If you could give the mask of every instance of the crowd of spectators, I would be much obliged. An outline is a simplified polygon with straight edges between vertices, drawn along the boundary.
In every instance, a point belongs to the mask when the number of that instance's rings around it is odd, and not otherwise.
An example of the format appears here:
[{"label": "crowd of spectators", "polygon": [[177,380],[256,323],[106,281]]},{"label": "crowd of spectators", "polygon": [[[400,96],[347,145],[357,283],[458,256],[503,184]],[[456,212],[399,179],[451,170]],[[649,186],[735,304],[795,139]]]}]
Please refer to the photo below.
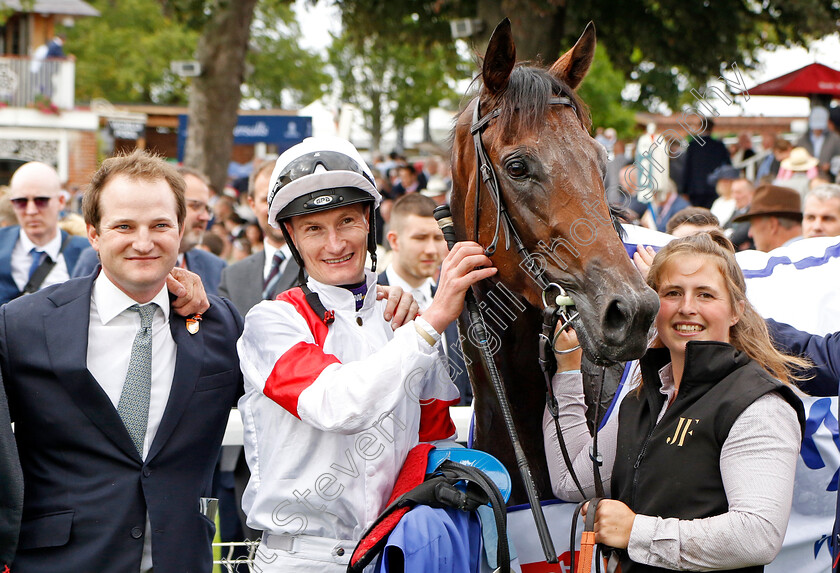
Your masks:
[{"label": "crowd of spectators", "polygon": [[[836,198],[840,189],[840,107],[831,108],[815,107],[809,117],[807,132],[797,138],[766,135],[756,150],[751,135],[742,132],[730,146],[713,136],[714,121],[709,117],[683,140],[665,139],[668,151],[657,156],[647,144],[647,139],[656,137],[653,125],[635,146],[625,146],[621,141],[610,142],[602,135],[606,130],[598,132],[610,158],[606,171],[605,183],[608,201],[627,222],[666,232],[673,227],[668,223],[688,207],[696,218],[698,209],[709,210],[702,217],[705,222],[714,221],[739,250],[754,249],[767,251],[800,239],[815,236],[837,236],[840,232],[830,221],[840,220],[840,200]],[[672,130],[666,130],[656,141],[661,142]],[[635,154],[619,151],[635,148]]]}]

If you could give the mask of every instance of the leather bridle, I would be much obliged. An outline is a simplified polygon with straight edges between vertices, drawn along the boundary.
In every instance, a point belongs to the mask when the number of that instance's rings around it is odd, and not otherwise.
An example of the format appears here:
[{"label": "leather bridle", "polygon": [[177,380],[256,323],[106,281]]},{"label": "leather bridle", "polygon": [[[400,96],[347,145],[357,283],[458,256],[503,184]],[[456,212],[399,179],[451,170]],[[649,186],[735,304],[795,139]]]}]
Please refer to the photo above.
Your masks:
[{"label": "leather bridle", "polygon": [[[499,237],[500,226],[504,225],[505,237],[505,249],[509,251],[512,238],[517,252],[529,268],[529,272],[533,270],[534,261],[518,234],[504,203],[496,173],[482,140],[482,134],[485,128],[496,118],[500,115],[501,111],[497,108],[482,117],[480,113],[480,97],[477,97],[473,112],[473,121],[470,127],[470,132],[473,138],[476,160],[476,184],[474,200],[474,240],[478,243],[481,185],[482,181],[496,207],[496,219],[494,235],[492,241],[485,249],[485,255],[489,257],[495,253]],[[568,96],[552,96],[548,101],[548,105],[562,105],[571,107],[577,113],[574,101]],[[549,281],[544,278],[545,269],[540,269],[536,274],[532,274],[539,285],[549,285]]]}]

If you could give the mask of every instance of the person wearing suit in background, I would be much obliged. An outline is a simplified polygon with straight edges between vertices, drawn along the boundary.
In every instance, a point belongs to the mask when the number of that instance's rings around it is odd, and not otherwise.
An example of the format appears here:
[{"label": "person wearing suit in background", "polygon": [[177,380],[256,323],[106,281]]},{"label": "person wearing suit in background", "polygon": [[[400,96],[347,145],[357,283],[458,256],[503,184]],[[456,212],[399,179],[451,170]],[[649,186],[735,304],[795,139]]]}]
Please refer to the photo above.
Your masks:
[{"label": "person wearing suit in background", "polygon": [[35,292],[41,288],[67,280],[72,274],[82,251],[90,245],[85,238],[72,236],[58,228],[59,215],[65,204],[66,198],[62,190],[58,173],[51,166],[38,162],[31,162],[23,165],[14,173],[10,181],[9,196],[19,224],[0,229],[0,304],[4,304],[24,293]]},{"label": "person wearing suit in background", "polygon": [[[186,184],[185,197],[187,209],[183,237],[179,246],[179,256],[176,265],[198,274],[207,293],[217,295],[222,271],[227,265],[225,261],[213,254],[195,247],[200,244],[210,218],[209,202],[211,193],[206,176],[190,168],[180,166],[176,169],[182,176]],[[86,276],[92,273],[100,262],[94,249],[89,249],[81,254],[74,277]]]},{"label": "person wearing suit in background", "polygon": [[221,296],[229,299],[244,317],[251,308],[263,300],[272,300],[280,293],[296,285],[299,268],[290,251],[280,230],[271,227],[268,222],[268,187],[274,161],[265,161],[254,169],[249,181],[248,196],[248,203],[256,215],[258,223],[264,234],[263,250],[227,267],[222,271],[219,292]]},{"label": "person wearing suit in background", "polygon": [[[377,282],[381,285],[400,286],[403,290],[412,294],[417,302],[421,312],[428,308],[436,291],[436,286],[433,279],[448,251],[444,238],[433,216],[433,211],[437,205],[434,200],[418,192],[401,196],[394,204],[391,214],[391,223],[387,238],[392,250],[392,257],[389,265],[378,277]],[[473,395],[463,356],[456,321],[447,326],[443,335],[450,375],[461,395],[460,405],[471,405]]]},{"label": "person wearing suit in background", "polygon": [[176,316],[177,301],[171,301],[164,284],[177,259],[186,211],[183,178],[165,161],[139,150],[129,155],[105,160],[86,191],[84,214],[90,241],[102,261],[101,271],[18,299],[0,308],[0,363],[26,486],[19,544],[12,571],[45,573],[73,571],[182,573],[211,571],[211,544],[215,530],[208,492],[229,413],[243,389],[235,343],[242,329],[241,317],[231,304],[211,295],[209,308],[200,318]]},{"label": "person wearing suit in background", "polygon": [[13,432],[11,426],[6,395],[0,383],[0,477],[0,540],[0,571],[8,572],[14,556],[18,539],[23,502],[23,478]]}]

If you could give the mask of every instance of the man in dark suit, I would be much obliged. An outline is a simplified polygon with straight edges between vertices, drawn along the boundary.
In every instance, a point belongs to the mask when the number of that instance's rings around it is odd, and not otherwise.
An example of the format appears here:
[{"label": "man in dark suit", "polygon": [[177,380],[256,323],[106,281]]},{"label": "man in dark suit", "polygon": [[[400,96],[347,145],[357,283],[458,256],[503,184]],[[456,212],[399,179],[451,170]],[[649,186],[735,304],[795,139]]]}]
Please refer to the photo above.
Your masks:
[{"label": "man in dark suit", "polygon": [[254,169],[249,182],[248,202],[257,217],[257,221],[264,234],[264,249],[226,268],[222,272],[219,295],[230,299],[243,316],[254,306],[263,300],[272,300],[280,293],[297,284],[299,268],[290,251],[281,232],[268,224],[268,207],[269,181],[274,165],[274,161],[265,161]]},{"label": "man in dark suit", "polygon": [[682,192],[687,195],[693,206],[710,208],[718,196],[714,185],[708,182],[708,176],[721,165],[731,163],[730,157],[725,145],[711,136],[714,124],[711,118],[706,117],[702,120],[706,122],[701,135],[692,136],[685,153],[685,160],[683,173]]},{"label": "man in dark suit", "polygon": [[[411,193],[401,197],[395,202],[391,212],[390,229],[386,237],[393,251],[389,266],[378,277],[377,282],[381,285],[397,286],[412,294],[422,312],[431,304],[436,288],[433,278],[436,274],[447,251],[444,237],[432,215],[437,203],[420,193]],[[461,395],[460,405],[469,405],[472,401],[472,390],[465,365],[456,322],[452,322],[446,327],[444,335],[450,375]]]},{"label": "man in dark suit", "polygon": [[[209,200],[211,192],[205,176],[199,172],[187,167],[177,167],[186,184],[185,197],[187,210],[184,225],[184,234],[180,244],[177,265],[199,275],[207,294],[218,294],[222,270],[227,266],[225,261],[213,254],[195,247],[200,244],[210,218]],[[91,249],[81,254],[74,277],[86,276],[92,273],[99,262],[95,251]]]},{"label": "man in dark suit", "polygon": [[7,571],[11,565],[17,545],[23,501],[23,479],[13,432],[12,431],[7,402],[2,386],[0,386],[0,477],[0,539],[0,571]]},{"label": "man in dark suit", "polygon": [[233,306],[211,295],[209,308],[201,318],[176,316],[164,283],[176,260],[185,216],[184,181],[172,166],[139,150],[130,155],[106,160],[91,181],[84,206],[89,239],[102,261],[102,271],[16,300],[0,309],[0,363],[26,486],[20,540],[13,567],[14,573],[67,571],[184,573],[211,571],[214,528],[208,491],[231,406],[243,390],[235,344],[243,326]]},{"label": "man in dark suit", "polygon": [[0,305],[5,303],[23,294],[37,291],[41,288],[67,280],[72,274],[82,251],[89,246],[87,238],[71,236],[58,228],[59,214],[64,207],[66,198],[62,191],[58,174],[51,166],[38,162],[31,162],[20,166],[11,178],[9,194],[19,225],[0,229]]}]

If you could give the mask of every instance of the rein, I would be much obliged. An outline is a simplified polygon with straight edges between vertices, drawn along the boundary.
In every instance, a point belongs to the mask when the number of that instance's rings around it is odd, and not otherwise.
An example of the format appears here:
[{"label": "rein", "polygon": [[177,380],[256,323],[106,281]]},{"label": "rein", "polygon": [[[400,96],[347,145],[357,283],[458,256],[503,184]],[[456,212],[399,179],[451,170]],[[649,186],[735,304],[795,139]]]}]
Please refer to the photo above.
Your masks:
[{"label": "rein", "polygon": [[[538,285],[543,285],[542,299],[544,308],[542,331],[539,335],[539,363],[545,378],[547,408],[553,419],[557,437],[565,463],[577,488],[585,500],[586,495],[573,466],[559,423],[559,411],[551,380],[556,370],[554,343],[557,334],[570,326],[579,315],[576,311],[569,315],[568,309],[574,307],[574,303],[559,284],[547,281],[545,268],[537,269],[534,261],[517,232],[503,199],[497,175],[482,140],[482,133],[490,123],[501,114],[498,108],[483,116],[480,111],[480,96],[474,106],[470,132],[473,138],[476,161],[476,178],[474,202],[474,241],[479,242],[479,225],[481,186],[482,181],[496,207],[496,217],[494,234],[490,243],[485,249],[485,255],[491,257],[496,251],[501,227],[505,233],[505,249],[509,251],[512,239],[517,253],[528,268]],[[529,500],[545,554],[549,563],[556,563],[552,541],[532,482],[525,479]],[[599,468],[603,462],[597,448],[597,426],[589,454],[592,461],[596,493],[597,498],[605,496]],[[576,110],[573,100],[566,96],[553,96],[548,100],[549,105],[564,105]],[[597,422],[603,381],[603,369],[595,415]],[[559,293],[554,300],[546,301],[547,294],[556,288]],[[493,358],[482,355],[489,371]],[[516,451],[517,447],[515,432],[508,429]],[[561,321],[561,331],[554,333],[557,322]],[[571,548],[572,554],[572,570],[574,570],[574,543]],[[563,352],[575,351],[580,346]],[[593,520],[595,511],[591,505]],[[478,320],[484,321],[479,313]],[[502,403],[502,395],[497,391]]]}]

